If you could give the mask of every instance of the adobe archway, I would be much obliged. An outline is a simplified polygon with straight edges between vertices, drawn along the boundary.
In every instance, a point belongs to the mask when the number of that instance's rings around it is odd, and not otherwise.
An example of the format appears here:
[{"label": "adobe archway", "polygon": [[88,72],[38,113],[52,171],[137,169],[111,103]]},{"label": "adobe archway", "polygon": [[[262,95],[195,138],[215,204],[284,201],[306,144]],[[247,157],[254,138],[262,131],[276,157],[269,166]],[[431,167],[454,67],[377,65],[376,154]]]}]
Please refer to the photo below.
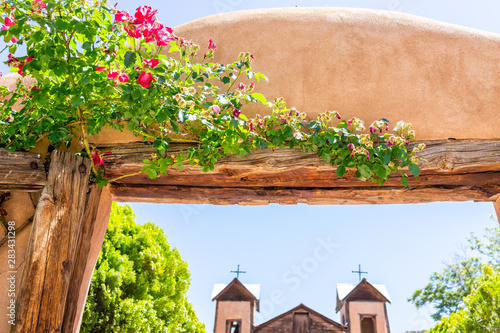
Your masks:
[{"label": "adobe archway", "polygon": [[[422,175],[404,189],[396,177],[382,187],[356,180],[349,174],[340,180],[330,168],[312,155],[305,155],[292,150],[278,151],[258,151],[245,160],[231,157],[219,163],[214,172],[205,174],[190,166],[183,171],[172,170],[169,175],[153,181],[142,175],[120,179],[102,193],[93,188],[86,210],[86,226],[94,226],[87,231],[88,242],[80,241],[75,256],[60,263],[61,267],[45,280],[69,279],[65,305],[60,311],[63,319],[72,313],[68,326],[76,332],[89,281],[103,238],[111,199],[119,201],[133,201],[232,204],[265,204],[272,202],[291,204],[302,202],[313,204],[402,203],[473,200],[495,202],[500,216],[500,119],[497,115],[500,105],[500,36],[392,12],[364,10],[291,8],[230,13],[201,19],[176,28],[177,35],[191,37],[202,46],[211,37],[220,46],[217,61],[224,62],[235,57],[242,49],[255,54],[254,68],[270,77],[270,83],[260,85],[267,96],[283,96],[289,104],[312,115],[333,108],[341,112],[344,117],[357,116],[368,122],[384,117],[394,122],[403,119],[413,124],[419,140],[426,142],[428,147],[422,154],[428,161],[421,163]],[[0,153],[0,191],[11,191],[16,198],[7,210],[15,211],[27,203],[27,192],[38,192],[46,186],[47,178],[41,159],[33,153]],[[150,146],[135,143],[137,138],[126,133],[104,132],[94,137],[94,143],[104,150],[113,150],[113,155],[107,161],[106,173],[110,178],[139,170],[141,160],[151,152]],[[17,77],[3,77],[0,82],[5,85],[12,84]],[[27,229],[18,236],[19,244],[28,241]],[[61,327],[62,318],[55,318],[52,327]],[[169,153],[187,147],[179,142]],[[34,246],[38,235],[32,234],[29,246]],[[78,269],[60,274],[69,265]],[[248,114],[262,112],[257,109],[247,109]],[[26,280],[23,287],[32,287]],[[26,256],[27,263],[35,258]],[[34,263],[31,269],[41,269]],[[40,285],[41,290],[50,286]]]}]

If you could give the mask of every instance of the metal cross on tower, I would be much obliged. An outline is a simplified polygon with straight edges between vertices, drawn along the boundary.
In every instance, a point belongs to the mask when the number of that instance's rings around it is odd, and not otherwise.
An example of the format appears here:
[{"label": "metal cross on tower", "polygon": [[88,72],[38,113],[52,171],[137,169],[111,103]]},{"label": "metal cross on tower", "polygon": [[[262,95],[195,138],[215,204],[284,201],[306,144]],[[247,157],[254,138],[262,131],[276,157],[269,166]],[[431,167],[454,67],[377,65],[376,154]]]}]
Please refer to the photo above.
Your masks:
[{"label": "metal cross on tower", "polygon": [[238,267],[236,271],[230,271],[231,273],[235,273],[237,274],[237,278],[239,278],[239,274],[242,273],[247,273],[244,271],[240,271],[240,265],[238,265]]},{"label": "metal cross on tower", "polygon": [[359,274],[359,281],[361,281],[361,274],[368,274],[368,272],[361,271],[361,267],[362,266],[358,265],[358,271],[352,271],[352,273],[356,273]]}]

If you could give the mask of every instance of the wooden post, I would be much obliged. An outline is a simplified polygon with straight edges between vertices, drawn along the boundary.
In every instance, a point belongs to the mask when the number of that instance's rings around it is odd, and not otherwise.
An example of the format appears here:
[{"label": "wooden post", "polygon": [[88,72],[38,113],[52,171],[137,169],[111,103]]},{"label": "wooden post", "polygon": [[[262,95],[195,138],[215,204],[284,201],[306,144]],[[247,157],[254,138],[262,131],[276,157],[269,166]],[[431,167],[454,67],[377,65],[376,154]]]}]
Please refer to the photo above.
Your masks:
[{"label": "wooden post", "polygon": [[493,203],[496,213],[497,217],[497,219],[500,225],[500,195],[497,200]]},{"label": "wooden post", "polygon": [[46,186],[43,191],[36,210],[32,229],[25,256],[25,266],[22,274],[20,291],[16,303],[16,325],[12,327],[11,332],[21,333],[30,332],[61,332],[62,328],[67,297],[71,278],[75,265],[80,233],[87,197],[88,186],[91,164],[90,160],[68,153],[54,151],[51,156],[50,168]]},{"label": "wooden post", "polygon": [[101,189],[97,186],[92,186],[89,196],[83,222],[75,265],[76,268],[73,273],[67,299],[62,332],[75,333],[79,332],[86,300],[92,276],[104,239],[109,219],[112,201],[109,188]]}]

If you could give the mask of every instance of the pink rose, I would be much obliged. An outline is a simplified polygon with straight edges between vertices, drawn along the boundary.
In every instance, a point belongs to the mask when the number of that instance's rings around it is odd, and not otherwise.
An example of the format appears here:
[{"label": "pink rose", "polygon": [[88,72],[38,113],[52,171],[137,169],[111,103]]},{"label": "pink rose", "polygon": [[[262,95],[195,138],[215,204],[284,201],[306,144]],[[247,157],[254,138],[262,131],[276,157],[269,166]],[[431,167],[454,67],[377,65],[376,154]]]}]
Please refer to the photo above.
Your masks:
[{"label": "pink rose", "polygon": [[124,73],[120,74],[118,77],[118,81],[122,83],[125,83],[129,81],[129,79],[128,75],[127,75]]},{"label": "pink rose", "polygon": [[15,20],[14,18],[6,17],[5,20],[5,25],[9,27],[15,25]]},{"label": "pink rose", "polygon": [[220,110],[219,106],[215,105],[213,105],[210,107],[213,112],[218,114],[219,112],[220,114]]},{"label": "pink rose", "polygon": [[147,72],[141,72],[137,81],[142,87],[146,88],[150,88],[151,84],[152,81],[154,80],[151,73]]},{"label": "pink rose", "polygon": [[134,24],[128,24],[128,25],[124,27],[124,29],[130,36],[135,38],[139,38],[142,36],[141,33],[140,29]]},{"label": "pink rose", "polygon": [[141,6],[136,9],[135,18],[136,18],[135,23],[141,24],[145,22],[149,22],[150,23],[154,22],[156,14],[157,14],[157,10],[153,10],[150,6]]},{"label": "pink rose", "polygon": [[211,50],[216,50],[217,46],[216,45],[213,41],[212,39],[209,40],[209,44],[208,48]]},{"label": "pink rose", "polygon": [[115,71],[111,71],[113,72],[108,73],[107,78],[113,80],[119,75],[119,73]]},{"label": "pink rose", "polygon": [[159,64],[159,60],[157,59],[146,59],[145,61],[144,59],[144,64],[150,67],[150,68],[154,68],[155,67]]},{"label": "pink rose", "polygon": [[236,109],[235,107],[233,110],[233,113],[234,117],[238,118],[241,113],[241,110]]},{"label": "pink rose", "polygon": [[118,22],[131,22],[133,21],[133,17],[127,12],[129,11],[117,11],[115,14],[115,21]]},{"label": "pink rose", "polygon": [[156,40],[158,46],[162,46],[168,45],[169,42],[176,39],[176,36],[172,34],[172,29],[167,27],[163,27],[157,31],[155,36]]},{"label": "pink rose", "polygon": [[101,72],[106,70],[107,68],[103,66],[98,66],[100,67],[96,67],[96,71],[97,71]]}]

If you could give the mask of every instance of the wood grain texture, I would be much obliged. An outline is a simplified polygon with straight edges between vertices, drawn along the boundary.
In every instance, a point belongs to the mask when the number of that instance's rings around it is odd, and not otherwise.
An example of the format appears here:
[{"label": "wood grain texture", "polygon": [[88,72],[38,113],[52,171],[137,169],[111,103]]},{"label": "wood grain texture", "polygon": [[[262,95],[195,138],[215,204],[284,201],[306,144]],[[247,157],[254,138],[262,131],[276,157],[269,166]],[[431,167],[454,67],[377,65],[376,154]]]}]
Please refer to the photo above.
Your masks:
[{"label": "wood grain texture", "polygon": [[[91,281],[84,281],[85,268],[92,244],[91,242],[94,230],[102,189],[97,186],[92,186],[87,201],[83,221],[79,235],[78,246],[74,263],[75,269],[72,273],[66,301],[66,306],[63,320],[62,332],[73,332],[75,328],[79,323],[77,311],[81,290],[80,286],[84,283],[88,286]],[[102,243],[100,244],[95,244],[95,246],[101,247]]]},{"label": "wood grain texture", "polygon": [[494,208],[496,212],[497,218],[497,220],[500,224],[500,197],[498,197],[498,199],[492,204],[494,204]]},{"label": "wood grain texture", "polygon": [[271,203],[288,204],[295,204],[300,203],[329,205],[334,204],[389,204],[422,203],[440,201],[490,201],[488,194],[481,189],[469,186],[449,187],[439,187],[431,188],[427,187],[407,189],[390,187],[378,188],[337,188],[333,189],[317,188],[237,188],[223,188],[157,185],[155,186],[126,185],[122,186],[113,186],[111,190],[114,201],[135,202],[170,203],[203,204],[228,205],[238,204],[243,205],[266,205]]},{"label": "wood grain texture", "polygon": [[[149,179],[146,174],[120,179],[115,183],[130,184],[182,185],[226,187],[267,186],[328,187],[375,186],[369,182],[362,182],[354,178],[352,169],[343,179],[336,176],[335,169],[320,159],[314,154],[306,154],[296,149],[274,150],[257,150],[244,159],[232,155],[219,161],[212,172],[204,173],[199,167],[186,165],[186,170],[170,169],[167,175],[154,180]],[[428,147],[420,155],[425,159],[421,163],[422,173],[420,179],[411,179],[411,184],[416,186],[429,184],[438,185],[483,185],[497,182],[500,176],[500,140],[496,141],[439,141],[427,142]],[[106,164],[105,175],[109,179],[139,171],[143,164],[142,160],[150,158],[155,149],[148,145],[126,145],[119,147],[103,147],[102,151],[111,151],[112,155],[105,157]],[[194,146],[189,144],[173,144],[167,154],[175,154]],[[400,186],[400,177],[394,174],[386,185],[391,186]]]},{"label": "wood grain texture", "polygon": [[[76,307],[75,321],[73,324],[72,331],[66,331],[69,333],[79,333],[87,296],[94,269],[98,259],[105,236],[111,211],[112,201],[111,195],[108,186],[102,189],[95,219],[93,223],[93,228],[91,237],[85,237],[90,243],[90,249],[82,266],[77,266],[79,270],[83,270],[83,279],[79,286],[76,283],[76,287],[79,287],[78,297]],[[66,313],[68,310],[67,306]]]},{"label": "wood grain texture", "polygon": [[[305,154],[296,149],[274,150],[256,150],[244,160],[235,156],[230,156],[218,162],[212,172],[204,173],[197,167],[187,165],[185,170],[170,169],[167,176],[162,176],[153,180],[142,174],[121,179],[113,183],[114,193],[118,196],[126,191],[127,200],[175,202],[175,195],[171,198],[162,198],[153,191],[169,192],[173,185],[179,187],[183,202],[217,202],[221,204],[253,204],[275,202],[290,202],[289,197],[300,193],[295,202],[335,204],[376,203],[403,203],[445,201],[492,201],[500,192],[500,140],[489,141],[455,140],[426,141],[427,148],[420,154],[424,159],[420,164],[422,171],[418,178],[411,177],[409,190],[402,187],[400,175],[394,175],[382,188],[370,182],[362,182],[355,178],[351,169],[342,179],[337,176],[334,169],[313,154]],[[139,171],[142,166],[142,160],[150,157],[156,150],[149,145],[135,145],[116,147],[101,147],[101,151],[111,151],[113,155],[105,156],[106,166],[105,175],[110,178]],[[176,154],[180,151],[187,151],[193,144],[172,144],[168,154]],[[204,195],[211,190],[219,194],[221,198],[216,198],[211,194]],[[144,197],[134,196],[129,189],[140,192]],[[185,190],[197,196],[188,199]],[[142,192],[140,187],[147,187],[148,191]],[[229,197],[237,192],[239,196]],[[244,197],[246,192],[251,197]],[[306,196],[307,190],[312,192]],[[262,193],[269,195],[267,199]]]},{"label": "wood grain texture", "polygon": [[39,154],[18,151],[12,152],[2,148],[0,148],[0,190],[8,191],[19,190],[34,191],[32,192],[40,191],[45,186],[47,179],[45,168]]},{"label": "wood grain texture", "polygon": [[61,332],[67,296],[71,278],[75,264],[77,249],[87,196],[90,168],[90,160],[68,153],[54,151],[51,156],[50,171],[48,175],[47,184],[43,191],[37,207],[25,256],[25,266],[22,274],[20,291],[16,303],[16,325],[12,327],[11,332],[21,333],[30,332]]}]

